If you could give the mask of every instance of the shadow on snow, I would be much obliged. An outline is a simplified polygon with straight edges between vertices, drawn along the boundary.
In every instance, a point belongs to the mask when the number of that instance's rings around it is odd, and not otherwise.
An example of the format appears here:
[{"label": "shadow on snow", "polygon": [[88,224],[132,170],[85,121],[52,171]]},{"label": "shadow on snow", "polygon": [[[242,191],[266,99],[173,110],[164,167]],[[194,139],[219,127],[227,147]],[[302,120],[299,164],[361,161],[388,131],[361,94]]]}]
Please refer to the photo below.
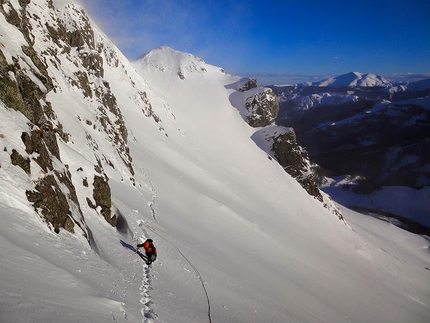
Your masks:
[{"label": "shadow on snow", "polygon": [[143,254],[137,249],[133,246],[129,244],[122,240],[120,240],[121,245],[125,248],[128,249],[133,252],[140,256],[140,258],[146,262],[147,262],[147,258],[146,255]]}]

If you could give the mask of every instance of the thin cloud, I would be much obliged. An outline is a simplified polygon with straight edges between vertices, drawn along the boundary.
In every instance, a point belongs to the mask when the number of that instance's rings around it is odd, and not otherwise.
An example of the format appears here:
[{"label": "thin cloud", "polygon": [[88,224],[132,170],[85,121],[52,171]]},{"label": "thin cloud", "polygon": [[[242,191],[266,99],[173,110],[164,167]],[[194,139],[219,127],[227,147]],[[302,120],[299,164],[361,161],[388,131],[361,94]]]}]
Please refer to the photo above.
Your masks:
[{"label": "thin cloud", "polygon": [[386,76],[386,78],[392,81],[410,82],[414,82],[426,79],[430,79],[430,73],[426,73],[416,74],[409,73],[405,74],[395,74]]}]

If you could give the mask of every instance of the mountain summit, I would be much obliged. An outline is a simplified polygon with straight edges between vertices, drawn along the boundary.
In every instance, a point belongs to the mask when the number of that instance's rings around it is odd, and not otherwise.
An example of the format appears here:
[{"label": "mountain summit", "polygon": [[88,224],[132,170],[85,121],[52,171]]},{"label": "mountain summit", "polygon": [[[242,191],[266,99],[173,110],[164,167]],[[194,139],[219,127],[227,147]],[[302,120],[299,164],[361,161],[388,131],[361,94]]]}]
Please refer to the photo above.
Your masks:
[{"label": "mountain summit", "polygon": [[206,64],[202,59],[191,54],[180,52],[169,47],[162,46],[147,53],[136,60],[135,65],[144,69],[148,69],[155,68],[163,72],[172,72],[177,74],[182,79],[186,79],[186,74],[195,72],[202,73],[207,73]]},{"label": "mountain summit", "polygon": [[325,87],[385,87],[391,85],[391,82],[381,76],[376,75],[371,73],[364,74],[357,72],[352,72],[336,77],[332,77],[325,80],[313,83],[314,86]]}]

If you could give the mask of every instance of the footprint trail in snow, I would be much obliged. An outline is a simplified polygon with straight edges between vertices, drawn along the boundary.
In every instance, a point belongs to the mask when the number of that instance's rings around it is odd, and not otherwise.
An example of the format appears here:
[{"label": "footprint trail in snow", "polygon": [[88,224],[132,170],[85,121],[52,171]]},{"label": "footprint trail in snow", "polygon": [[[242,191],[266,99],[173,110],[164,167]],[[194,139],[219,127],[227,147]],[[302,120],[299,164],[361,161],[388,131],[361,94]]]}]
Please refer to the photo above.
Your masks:
[{"label": "footprint trail in snow", "polygon": [[153,323],[156,316],[150,306],[151,306],[152,302],[150,295],[151,285],[151,277],[149,267],[148,265],[144,264],[143,267],[143,277],[142,284],[140,288],[141,293],[140,293],[142,297],[140,301],[143,306],[141,311],[143,318],[143,323]]}]

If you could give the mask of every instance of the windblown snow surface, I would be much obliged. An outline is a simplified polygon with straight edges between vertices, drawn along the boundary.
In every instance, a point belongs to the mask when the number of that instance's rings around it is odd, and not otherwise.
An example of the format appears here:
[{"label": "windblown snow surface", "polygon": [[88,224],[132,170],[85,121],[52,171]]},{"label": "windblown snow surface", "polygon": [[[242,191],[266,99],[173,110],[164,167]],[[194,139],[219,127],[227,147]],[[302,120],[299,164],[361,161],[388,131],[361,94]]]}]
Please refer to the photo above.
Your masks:
[{"label": "windblown snow surface", "polygon": [[[25,196],[25,189],[32,189],[28,177],[21,168],[11,165],[8,153],[0,149],[0,246],[0,322],[185,322],[325,322],[330,323],[361,322],[430,322],[430,260],[428,237],[411,234],[390,224],[343,209],[344,222],[311,196],[250,138],[256,130],[248,126],[229,100],[234,91],[230,85],[240,80],[192,56],[161,47],[135,63],[135,69],[118,53],[125,66],[105,65],[104,72],[124,117],[128,132],[128,142],[135,172],[135,182],[126,177],[129,172],[102,131],[93,130],[91,135],[99,150],[114,162],[115,167],[105,166],[112,192],[114,206],[122,216],[118,228],[113,228],[82,199],[91,188],[76,186],[87,226],[91,229],[91,248],[81,233],[53,233],[35,212]],[[93,151],[85,139],[85,133],[92,130],[76,117],[93,120],[96,112],[77,89],[59,81],[70,65],[65,60],[62,72],[51,70],[59,90],[47,95],[71,140],[59,143],[62,162],[67,165],[75,182],[82,181],[84,171],[96,164]],[[20,136],[28,127],[26,117],[0,104],[1,146],[15,145],[24,148]],[[148,237],[154,239],[158,252],[158,260],[149,267],[135,251],[136,243]],[[136,98],[136,88],[144,89],[162,124],[145,115]],[[38,177],[38,171],[32,168],[32,176]]]}]

